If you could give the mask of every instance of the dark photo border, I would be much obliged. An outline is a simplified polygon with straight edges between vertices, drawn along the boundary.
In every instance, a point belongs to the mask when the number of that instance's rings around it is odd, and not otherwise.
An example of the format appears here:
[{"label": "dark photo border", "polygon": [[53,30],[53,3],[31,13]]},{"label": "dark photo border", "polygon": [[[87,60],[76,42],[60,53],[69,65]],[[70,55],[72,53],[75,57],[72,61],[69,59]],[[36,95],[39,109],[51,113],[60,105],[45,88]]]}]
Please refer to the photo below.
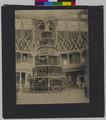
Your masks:
[{"label": "dark photo border", "polygon": [[[2,70],[3,78],[2,82],[3,90],[3,117],[6,118],[58,118],[79,117],[103,117],[104,115],[104,52],[103,23],[103,6],[73,6],[69,7],[57,6],[27,6],[19,5],[21,6],[15,5],[6,5],[2,6]],[[16,76],[15,49],[15,10],[36,10],[39,9],[50,9],[48,10],[55,9],[83,9],[87,9],[88,10],[88,14],[89,42],[89,70],[90,90],[90,102],[88,103],[66,104],[45,104],[39,105],[41,104],[29,105],[16,105]]]}]

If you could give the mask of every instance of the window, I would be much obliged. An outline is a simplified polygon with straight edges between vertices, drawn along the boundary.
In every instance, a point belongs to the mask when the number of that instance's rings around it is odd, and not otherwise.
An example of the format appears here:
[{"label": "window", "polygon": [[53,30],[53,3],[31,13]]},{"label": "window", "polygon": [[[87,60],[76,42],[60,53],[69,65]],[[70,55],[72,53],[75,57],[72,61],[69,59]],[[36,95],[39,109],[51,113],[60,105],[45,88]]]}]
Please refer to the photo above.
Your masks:
[{"label": "window", "polygon": [[80,53],[74,53],[74,58],[75,62],[74,60],[75,63],[80,63]]},{"label": "window", "polygon": [[61,57],[61,63],[64,65],[68,64],[67,63],[67,54],[62,54]]},{"label": "window", "polygon": [[18,72],[16,72],[16,82],[20,82],[20,73]]},{"label": "window", "polygon": [[28,62],[31,63],[33,62],[33,56],[30,54],[28,54]]},{"label": "window", "polygon": [[28,60],[28,55],[26,54],[22,54],[22,62],[27,62]]},{"label": "window", "polygon": [[72,63],[76,63],[74,64],[80,63],[80,53],[76,52],[75,53],[71,53],[69,56],[69,62]]},{"label": "window", "polygon": [[21,82],[24,83],[25,83],[26,75],[23,71],[21,74]]},{"label": "window", "polygon": [[73,63],[73,58],[72,54],[69,54],[69,63]]},{"label": "window", "polygon": [[16,62],[20,62],[21,58],[21,53],[17,52],[16,53]]}]

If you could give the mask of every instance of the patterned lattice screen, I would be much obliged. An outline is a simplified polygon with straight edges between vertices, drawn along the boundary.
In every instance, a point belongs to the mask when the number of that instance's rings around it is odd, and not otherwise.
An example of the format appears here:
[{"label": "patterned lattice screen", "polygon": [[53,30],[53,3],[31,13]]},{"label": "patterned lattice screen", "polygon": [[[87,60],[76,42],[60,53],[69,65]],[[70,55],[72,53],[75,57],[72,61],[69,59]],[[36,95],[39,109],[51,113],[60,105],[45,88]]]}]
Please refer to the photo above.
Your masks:
[{"label": "patterned lattice screen", "polygon": [[[57,31],[55,26],[52,22],[52,24],[50,24],[50,28],[52,28],[51,30],[56,33],[56,37],[53,39],[56,40],[56,47],[59,53],[60,52],[64,52],[77,50],[81,49],[86,48],[87,43],[88,39],[87,23],[86,25],[85,23],[87,22],[83,22],[79,27],[79,29],[75,29],[75,27],[72,23],[71,29],[72,27],[72,30],[61,31],[57,29]],[[22,25],[22,23],[20,28],[16,29],[16,51],[25,52],[33,52],[37,51],[37,49],[39,46],[39,40],[41,39],[41,35],[40,33],[41,29],[39,29],[40,25],[42,25],[42,20],[41,23],[40,23],[35,26],[33,24],[32,28],[27,29],[29,28],[24,29],[25,24],[23,27]]]}]

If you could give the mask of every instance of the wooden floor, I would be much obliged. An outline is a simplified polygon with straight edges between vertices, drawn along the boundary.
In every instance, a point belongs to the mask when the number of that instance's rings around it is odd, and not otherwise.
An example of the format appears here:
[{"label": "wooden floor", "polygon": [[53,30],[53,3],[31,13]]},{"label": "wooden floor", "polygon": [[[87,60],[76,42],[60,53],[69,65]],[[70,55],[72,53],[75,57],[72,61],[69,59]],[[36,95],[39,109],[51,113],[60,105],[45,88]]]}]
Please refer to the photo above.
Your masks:
[{"label": "wooden floor", "polygon": [[59,92],[47,92],[43,93],[45,92],[39,93],[28,93],[18,92],[17,95],[17,99],[16,103],[19,104],[54,104],[59,103],[57,104],[62,103],[87,103],[89,102],[89,98],[84,95],[84,89],[72,88],[68,89],[67,89],[63,91]]}]

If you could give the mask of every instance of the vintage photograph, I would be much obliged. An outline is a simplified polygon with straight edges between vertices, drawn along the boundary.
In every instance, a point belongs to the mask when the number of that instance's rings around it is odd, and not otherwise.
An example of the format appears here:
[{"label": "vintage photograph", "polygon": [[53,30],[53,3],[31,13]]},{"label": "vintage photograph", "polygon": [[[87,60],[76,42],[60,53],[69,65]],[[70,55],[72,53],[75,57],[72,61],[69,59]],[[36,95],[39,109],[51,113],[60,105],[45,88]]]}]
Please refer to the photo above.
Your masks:
[{"label": "vintage photograph", "polygon": [[88,30],[88,9],[69,9],[59,10],[53,9],[55,10],[15,10],[15,42],[16,64],[16,104],[48,104],[83,103],[89,103],[90,96],[89,91],[89,67],[88,48],[89,50],[88,41],[89,43],[88,35],[89,31]]}]

